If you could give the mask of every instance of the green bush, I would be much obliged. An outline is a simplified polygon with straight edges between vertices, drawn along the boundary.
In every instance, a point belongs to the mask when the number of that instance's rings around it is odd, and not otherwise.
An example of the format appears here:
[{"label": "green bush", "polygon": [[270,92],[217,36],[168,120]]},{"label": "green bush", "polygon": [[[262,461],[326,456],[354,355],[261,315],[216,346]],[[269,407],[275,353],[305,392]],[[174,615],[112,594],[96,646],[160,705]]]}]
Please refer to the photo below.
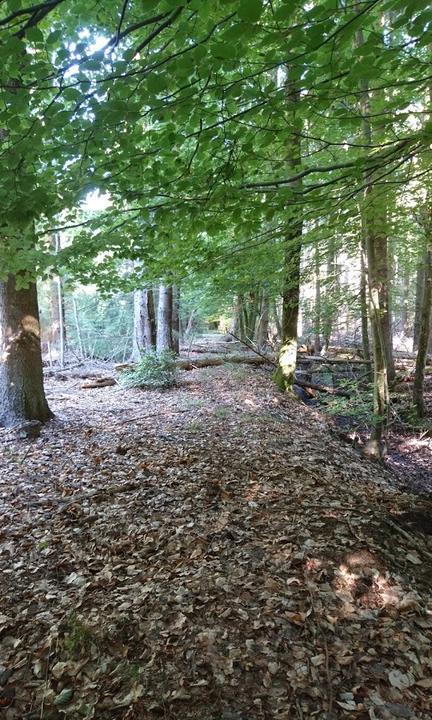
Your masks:
[{"label": "green bush", "polygon": [[125,388],[168,388],[174,386],[176,379],[176,375],[175,354],[170,350],[164,350],[160,352],[152,351],[143,355],[141,359],[134,368],[123,373],[120,378],[120,384]]}]

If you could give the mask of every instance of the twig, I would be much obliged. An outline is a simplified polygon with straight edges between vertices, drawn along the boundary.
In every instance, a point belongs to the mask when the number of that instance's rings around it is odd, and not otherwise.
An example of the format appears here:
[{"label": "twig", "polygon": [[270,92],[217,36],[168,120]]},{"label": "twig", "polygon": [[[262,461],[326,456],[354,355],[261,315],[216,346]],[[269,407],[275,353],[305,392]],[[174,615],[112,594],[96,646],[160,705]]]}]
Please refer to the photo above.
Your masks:
[{"label": "twig", "polygon": [[329,665],[329,656],[328,647],[326,639],[324,639],[325,659],[325,666],[327,679],[328,689],[328,701],[327,718],[330,720],[332,712],[333,702],[333,690],[332,686],[330,670]]},{"label": "twig", "polygon": [[65,373],[70,370],[83,365],[85,364],[84,361],[80,361],[71,365],[68,365],[54,369],[50,368],[46,373],[48,376],[57,374],[58,373]]},{"label": "twig", "polygon": [[319,391],[339,396],[347,398],[350,398],[350,394],[345,391],[327,386],[320,385],[306,381],[295,379],[294,381],[294,385]]},{"label": "twig", "polygon": [[300,701],[296,698],[295,702],[298,715],[298,717],[301,719],[299,720],[304,720],[304,717],[300,702],[298,702]]},{"label": "twig", "polygon": [[352,365],[356,364],[363,365],[369,365],[373,362],[369,360],[334,358],[327,358],[319,356],[308,356],[310,355],[303,356],[299,355],[299,360],[303,361],[312,362],[319,362],[327,364],[337,364]]},{"label": "twig", "polygon": [[235,338],[239,342],[244,345],[253,352],[262,358],[267,362],[275,367],[277,367],[277,363],[275,362],[266,355],[262,353],[255,348],[250,344],[237,336],[232,332],[228,332],[228,334]]},{"label": "twig", "polygon": [[350,530],[352,534],[359,542],[364,543],[364,539],[360,537],[354,529],[351,522],[349,518],[344,518],[344,519]]},{"label": "twig", "polygon": [[156,417],[168,417],[172,414],[177,413],[182,413],[189,412],[189,409],[178,409],[176,410],[170,410],[169,413],[163,413],[159,412],[151,413],[144,415],[139,415],[131,417],[116,423],[114,423],[114,426],[120,426],[138,420],[145,420],[149,418]]},{"label": "twig", "polygon": [[383,516],[383,521],[390,527],[395,530],[406,539],[410,541],[424,556],[432,560],[432,553],[421,547],[415,537],[406,531],[391,520]]}]

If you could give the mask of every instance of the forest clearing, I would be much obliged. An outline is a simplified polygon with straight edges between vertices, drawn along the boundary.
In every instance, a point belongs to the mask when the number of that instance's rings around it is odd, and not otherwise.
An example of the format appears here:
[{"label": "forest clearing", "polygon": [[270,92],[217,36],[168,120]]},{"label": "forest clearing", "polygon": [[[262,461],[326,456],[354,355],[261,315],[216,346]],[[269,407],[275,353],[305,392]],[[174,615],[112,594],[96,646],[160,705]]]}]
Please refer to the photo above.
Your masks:
[{"label": "forest clearing", "polygon": [[377,720],[432,719],[432,5],[426,0],[0,0],[0,720]]}]

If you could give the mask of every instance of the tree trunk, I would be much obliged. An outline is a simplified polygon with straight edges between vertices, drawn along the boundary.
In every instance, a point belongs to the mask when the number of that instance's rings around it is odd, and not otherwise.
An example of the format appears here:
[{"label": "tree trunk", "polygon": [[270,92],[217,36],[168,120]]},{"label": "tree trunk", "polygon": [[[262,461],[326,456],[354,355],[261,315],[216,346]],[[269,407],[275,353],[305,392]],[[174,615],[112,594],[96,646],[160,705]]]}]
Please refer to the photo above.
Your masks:
[{"label": "tree trunk", "polygon": [[254,292],[250,292],[247,297],[247,301],[244,305],[246,332],[246,338],[249,342],[253,342],[255,337],[256,328],[260,313],[260,293]]},{"label": "tree trunk", "polygon": [[314,352],[318,355],[322,349],[320,332],[321,328],[321,289],[320,266],[320,251],[319,244],[317,241],[314,251],[314,265],[315,287],[314,319]]},{"label": "tree trunk", "polygon": [[173,349],[172,325],[173,305],[173,297],[172,286],[163,285],[161,284],[159,288],[158,320],[157,327],[157,338],[156,343],[157,351],[159,352],[164,350]]},{"label": "tree trunk", "polygon": [[258,349],[263,348],[266,344],[268,339],[269,319],[269,299],[266,291],[263,287],[260,294],[261,300],[260,312],[257,321],[255,335],[255,343]]},{"label": "tree trunk", "polygon": [[326,353],[329,348],[333,327],[334,315],[334,311],[336,300],[336,294],[338,283],[336,260],[336,250],[334,236],[330,238],[327,256],[327,265],[326,288],[325,316],[323,320],[323,349]]},{"label": "tree trunk", "polygon": [[[297,345],[298,323],[300,292],[300,269],[303,222],[301,217],[302,211],[299,204],[301,195],[302,184],[300,179],[292,186],[292,204],[287,207],[287,215],[290,214],[290,227],[287,234],[283,268],[281,343],[278,359],[278,366],[274,374],[274,379],[279,388],[292,393],[295,376],[297,353]],[[298,173],[301,166],[301,138],[302,122],[296,112],[296,107],[300,100],[300,93],[298,86],[300,69],[291,67],[287,68],[288,75],[286,85],[287,91],[287,102],[292,128],[292,134],[290,139],[287,159],[290,170],[294,173]]]},{"label": "tree trunk", "polygon": [[49,333],[50,343],[50,348],[55,348],[58,352],[58,358],[59,364],[62,368],[64,364],[64,354],[66,342],[65,313],[62,282],[60,276],[51,280],[50,287],[50,295],[51,325]]},{"label": "tree trunk", "polygon": [[145,289],[134,291],[134,320],[132,360],[139,360],[142,353],[148,352],[156,348],[156,323],[154,305],[153,293],[152,289]]},{"label": "tree trunk", "polygon": [[393,343],[391,319],[389,282],[389,246],[386,228],[386,218],[383,214],[382,220],[378,223],[383,229],[383,233],[380,237],[376,245],[376,260],[378,264],[379,280],[379,292],[381,335],[383,343],[383,349],[386,355],[387,375],[388,383],[393,385],[395,378],[395,368],[393,356]]},{"label": "tree trunk", "polygon": [[184,329],[184,334],[186,337],[186,339],[192,334],[193,330],[194,322],[197,310],[195,307],[191,312],[188,319],[185,330]]},{"label": "tree trunk", "polygon": [[[368,278],[370,309],[370,315],[374,364],[374,420],[370,439],[367,445],[367,454],[378,459],[382,456],[383,445],[388,421],[389,397],[387,366],[387,356],[384,345],[384,339],[382,333],[382,311],[380,303],[381,293],[380,238],[374,233],[373,217],[368,217],[367,246]],[[367,197],[373,193],[374,189],[370,185],[366,191]],[[370,210],[373,203],[366,198]]]},{"label": "tree trunk", "polygon": [[[374,394],[373,407],[374,415],[371,435],[365,449],[366,455],[379,460],[383,455],[388,418],[389,406],[388,365],[391,353],[386,345],[392,336],[385,326],[389,323],[388,306],[387,237],[386,209],[374,183],[374,171],[364,170],[365,188],[361,212],[361,218],[365,237],[371,332],[374,364],[373,386]],[[360,100],[360,108],[362,115],[362,140],[366,146],[372,145],[372,128],[370,120],[371,114],[369,85],[367,80],[362,80],[359,87],[362,92]],[[361,47],[364,43],[363,31],[359,29],[356,33],[356,46]]]},{"label": "tree trunk", "polygon": [[231,330],[236,336],[240,335],[240,318],[242,302],[241,301],[241,295],[237,294],[234,299],[232,321],[231,326]]},{"label": "tree trunk", "polygon": [[277,337],[278,340],[281,340],[282,334],[282,327],[279,313],[277,301],[275,299],[272,303],[272,313],[276,329]]},{"label": "tree trunk", "polygon": [[0,282],[0,351],[1,355],[0,370],[0,425],[11,426],[24,421],[35,420],[45,422],[52,417],[44,392],[38,303],[36,286],[33,282],[27,289],[17,289],[15,277],[10,274],[5,282]]},{"label": "tree trunk", "polygon": [[427,248],[425,256],[423,292],[419,322],[418,344],[413,391],[413,401],[418,417],[421,418],[425,416],[425,409],[423,391],[424,385],[425,369],[431,330],[432,310],[432,213],[427,210],[428,216],[424,227],[427,240]]},{"label": "tree trunk", "polygon": [[301,237],[301,227],[292,227],[292,246],[288,246],[285,253],[284,271],[285,273],[284,288],[282,296],[282,316],[281,331],[282,335],[278,361],[278,367],[274,375],[275,382],[283,391],[291,391],[294,382],[297,356],[297,334],[300,288],[300,265],[301,247],[299,238]]},{"label": "tree trunk", "polygon": [[173,350],[178,356],[180,349],[180,290],[178,286],[173,286],[172,291],[173,300],[172,301],[172,332]]},{"label": "tree trunk", "polygon": [[72,295],[72,305],[75,324],[76,333],[77,337],[78,349],[80,358],[84,358],[85,355],[80,322],[78,313],[78,309],[75,297]]},{"label": "tree trunk", "polygon": [[422,301],[424,293],[425,283],[426,252],[423,246],[422,247],[416,273],[416,287],[415,310],[413,337],[413,349],[415,352],[418,348],[420,331],[420,326],[422,310]]},{"label": "tree trunk", "polygon": [[366,241],[362,231],[362,236],[360,248],[360,295],[361,317],[362,338],[363,358],[369,361],[370,359],[370,344],[369,335],[368,304],[367,280],[366,265]]},{"label": "tree trunk", "polygon": [[404,341],[409,334],[408,321],[408,316],[410,281],[410,275],[409,268],[405,267],[402,271],[402,292],[400,314],[400,319],[401,333],[404,339]]},{"label": "tree trunk", "polygon": [[[51,321],[51,326],[49,335],[50,339],[50,351],[53,346],[58,352],[58,359],[60,367],[64,367],[64,355],[66,344],[65,305],[64,307],[63,283],[60,275],[51,279],[50,288],[50,299]],[[51,238],[51,246],[56,255],[61,248],[60,239],[59,234],[53,234]]]},{"label": "tree trunk", "polygon": [[238,308],[239,332],[239,336],[242,341],[246,340],[247,334],[247,329],[245,319],[244,300],[243,295],[238,295]]}]

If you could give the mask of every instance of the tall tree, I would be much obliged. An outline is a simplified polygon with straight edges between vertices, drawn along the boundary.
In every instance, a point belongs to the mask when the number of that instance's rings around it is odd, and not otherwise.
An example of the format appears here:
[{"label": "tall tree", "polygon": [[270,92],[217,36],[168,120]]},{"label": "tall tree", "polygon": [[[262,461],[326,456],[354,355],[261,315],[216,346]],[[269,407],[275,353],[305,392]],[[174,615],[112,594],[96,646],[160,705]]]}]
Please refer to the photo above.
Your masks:
[{"label": "tall tree", "polygon": [[429,343],[431,332],[432,308],[432,211],[428,202],[424,209],[423,216],[423,225],[426,241],[426,251],[424,267],[424,276],[423,291],[419,321],[418,346],[416,361],[413,394],[413,401],[418,417],[424,417],[425,413],[424,394],[424,383],[425,369]]},{"label": "tall tree", "polygon": [[159,289],[158,305],[157,328],[157,335],[156,346],[158,351],[169,350],[173,350],[172,324],[173,312],[173,289],[171,285],[160,284]]},{"label": "tall tree", "polygon": [[136,361],[140,358],[141,354],[156,348],[156,323],[153,290],[149,288],[134,291],[134,314],[132,359]]},{"label": "tall tree", "polygon": [[180,304],[181,300],[180,289],[179,287],[174,285],[172,289],[173,300],[172,311],[172,348],[175,353],[179,355],[180,349],[180,337],[181,333],[180,316]]},{"label": "tall tree", "polygon": [[26,288],[17,287],[17,278],[11,274],[0,284],[0,425],[11,426],[23,421],[34,420],[45,422],[52,416],[44,393],[38,304],[36,284],[31,282]]},{"label": "tall tree", "polygon": [[[300,268],[303,225],[302,208],[299,204],[302,190],[302,182],[299,178],[293,185],[290,203],[286,210],[288,218],[283,263],[282,311],[281,332],[281,345],[278,357],[278,366],[274,376],[275,381],[281,389],[291,392],[295,377],[295,371],[297,359],[297,344],[300,291]],[[301,97],[299,86],[301,66],[289,66],[287,70],[286,87],[287,123],[290,129],[288,142],[287,165],[292,174],[299,174],[302,162],[301,151],[302,120],[298,110]]]}]

